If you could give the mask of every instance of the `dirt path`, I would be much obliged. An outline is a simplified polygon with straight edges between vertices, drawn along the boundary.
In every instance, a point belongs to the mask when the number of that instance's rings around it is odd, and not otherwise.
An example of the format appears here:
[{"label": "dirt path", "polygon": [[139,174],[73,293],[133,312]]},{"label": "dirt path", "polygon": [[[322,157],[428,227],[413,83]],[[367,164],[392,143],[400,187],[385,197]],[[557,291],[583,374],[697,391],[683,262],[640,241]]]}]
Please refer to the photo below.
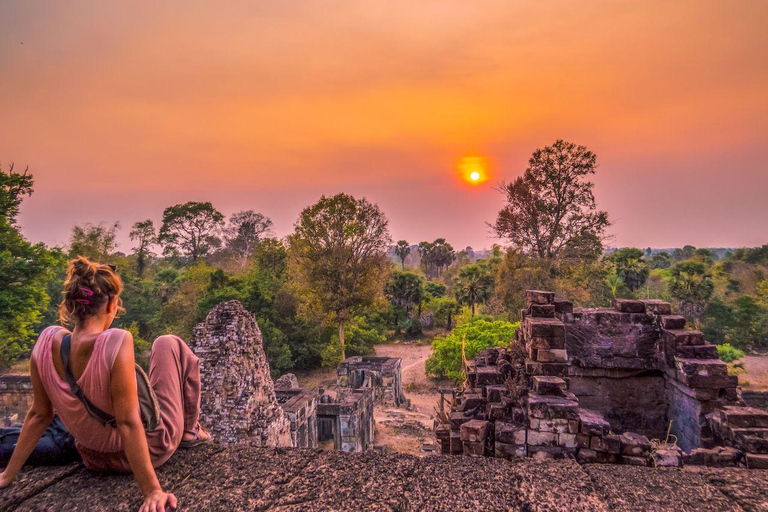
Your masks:
[{"label": "dirt path", "polygon": [[401,358],[402,362],[401,374],[404,393],[411,402],[411,411],[400,408],[389,408],[377,406],[374,413],[377,426],[376,437],[376,444],[385,446],[392,451],[418,455],[422,444],[433,442],[432,430],[434,417],[434,408],[439,399],[438,388],[440,384],[433,379],[427,377],[425,371],[425,362],[431,353],[431,346],[394,343],[376,346],[376,355]]},{"label": "dirt path", "polygon": [[747,373],[739,375],[739,380],[743,389],[762,391],[768,390],[768,355],[762,355],[760,356],[747,356],[742,359],[747,369]]}]

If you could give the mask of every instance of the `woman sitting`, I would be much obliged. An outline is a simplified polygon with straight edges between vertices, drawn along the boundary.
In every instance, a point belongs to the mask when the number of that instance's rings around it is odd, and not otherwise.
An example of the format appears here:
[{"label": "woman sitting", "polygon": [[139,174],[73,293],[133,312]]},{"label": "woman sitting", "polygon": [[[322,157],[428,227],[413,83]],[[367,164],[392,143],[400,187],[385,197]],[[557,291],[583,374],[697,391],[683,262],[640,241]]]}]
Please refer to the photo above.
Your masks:
[{"label": "woman sitting", "polygon": [[[164,511],[168,505],[175,510],[177,503],[175,496],[162,490],[154,469],[165,463],[178,448],[192,446],[210,441],[210,437],[198,424],[200,401],[200,375],[198,359],[180,337],[168,335],[157,338],[153,344],[149,364],[149,381],[156,395],[161,418],[157,427],[145,433],[140,414],[132,334],[126,330],[109,328],[121,308],[122,281],[112,268],[81,257],[69,262],[60,311],[62,322],[75,324],[72,332],[57,326],[48,327],[40,335],[31,354],[31,377],[34,393],[34,401],[27,415],[13,455],[0,477],[0,487],[8,486],[22,467],[51,421],[55,411],[74,437],[76,447],[88,469],[106,472],[133,472],[144,498],[140,512]],[[91,403],[115,418],[114,427],[94,418],[70,388],[61,356],[62,339],[71,333],[69,365],[77,383]]]}]

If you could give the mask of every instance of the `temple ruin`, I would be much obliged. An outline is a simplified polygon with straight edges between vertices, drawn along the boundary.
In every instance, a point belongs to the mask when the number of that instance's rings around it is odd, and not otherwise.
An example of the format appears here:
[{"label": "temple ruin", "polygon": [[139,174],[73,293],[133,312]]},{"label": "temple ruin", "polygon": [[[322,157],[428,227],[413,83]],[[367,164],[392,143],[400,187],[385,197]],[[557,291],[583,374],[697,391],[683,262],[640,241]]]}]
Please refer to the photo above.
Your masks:
[{"label": "temple ruin", "polygon": [[342,391],[334,398],[327,394],[320,397],[317,405],[318,439],[319,444],[332,442],[333,449],[348,452],[363,452],[373,448],[375,430],[374,425],[374,405],[373,388],[361,388],[352,390]]},{"label": "temple ruin", "polygon": [[230,301],[218,305],[208,314],[204,322],[196,327],[191,347],[200,360],[200,369],[202,386],[200,420],[208,429],[216,440],[224,444],[235,444],[248,441],[258,446],[292,446],[290,422],[277,400],[268,362],[264,353],[262,335],[254,317],[237,301]]},{"label": "temple ruin", "polygon": [[337,366],[337,385],[341,390],[348,389],[355,390],[367,388],[373,389],[375,402],[386,406],[395,407],[405,405],[407,401],[402,391],[401,358],[395,358],[368,356],[354,356],[346,359]]},{"label": "temple ruin", "polygon": [[568,301],[556,300],[553,292],[527,291],[527,308],[521,312],[521,325],[511,349],[488,349],[467,366],[467,388],[455,390],[448,423],[437,424],[436,433],[442,452],[477,456],[555,458],[574,457],[581,463],[610,462],[637,465],[680,466],[684,463],[718,466],[743,465],[752,468],[768,468],[768,411],[746,406],[735,375],[729,375],[726,364],[720,360],[715,346],[706,342],[701,332],[687,329],[684,317],[672,314],[670,303],[656,300],[615,300],[613,308],[576,308]]}]

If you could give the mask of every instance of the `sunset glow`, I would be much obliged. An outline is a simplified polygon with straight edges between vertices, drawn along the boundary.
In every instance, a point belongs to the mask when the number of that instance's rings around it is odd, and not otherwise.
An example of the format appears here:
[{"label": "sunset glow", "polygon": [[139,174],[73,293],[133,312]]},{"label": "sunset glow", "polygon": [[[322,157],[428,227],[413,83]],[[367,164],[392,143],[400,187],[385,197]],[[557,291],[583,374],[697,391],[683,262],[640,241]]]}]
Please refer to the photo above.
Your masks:
[{"label": "sunset glow", "polygon": [[[29,166],[36,179],[34,196],[24,203],[19,221],[30,240],[65,244],[73,224],[122,221],[124,226],[148,217],[158,222],[165,206],[191,200],[211,201],[226,214],[251,208],[273,218],[278,237],[290,233],[301,209],[323,195],[342,191],[374,201],[387,213],[395,239],[432,240],[449,232],[455,246],[489,247],[493,242],[485,223],[493,221],[505,198],[492,185],[521,176],[533,151],[561,138],[585,145],[599,156],[594,190],[598,205],[615,219],[612,244],[648,247],[761,245],[766,241],[768,134],[767,2],[750,0],[700,0],[629,2],[441,1],[287,2],[194,3],[105,0],[101,2],[32,0],[2,3],[0,15],[0,57],[4,79],[0,81],[0,163]],[[126,228],[118,236],[123,251],[131,248]]]}]

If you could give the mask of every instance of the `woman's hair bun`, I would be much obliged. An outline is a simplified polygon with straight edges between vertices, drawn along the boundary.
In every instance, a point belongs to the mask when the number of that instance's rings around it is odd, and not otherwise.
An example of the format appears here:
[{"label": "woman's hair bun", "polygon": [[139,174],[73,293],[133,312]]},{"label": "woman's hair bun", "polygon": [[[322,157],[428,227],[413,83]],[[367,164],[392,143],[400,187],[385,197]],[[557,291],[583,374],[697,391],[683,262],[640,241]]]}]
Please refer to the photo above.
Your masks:
[{"label": "woman's hair bun", "polygon": [[[63,291],[63,299],[59,308],[61,321],[67,324],[78,323],[91,316],[97,315],[113,297],[119,296],[123,288],[121,279],[110,266],[95,262],[83,256],[78,256],[68,262],[67,275]],[[122,310],[121,302],[118,309]]]}]

